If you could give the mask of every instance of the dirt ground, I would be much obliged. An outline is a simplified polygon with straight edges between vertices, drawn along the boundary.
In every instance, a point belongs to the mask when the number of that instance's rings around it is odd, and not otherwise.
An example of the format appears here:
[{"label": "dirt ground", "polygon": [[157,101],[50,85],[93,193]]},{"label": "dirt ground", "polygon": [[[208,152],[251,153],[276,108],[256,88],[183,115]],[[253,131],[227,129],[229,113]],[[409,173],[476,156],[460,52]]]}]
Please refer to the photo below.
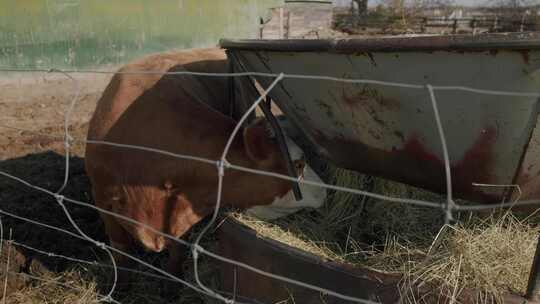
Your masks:
[{"label": "dirt ground", "polygon": [[[57,75],[13,75],[13,81],[0,80],[0,111],[2,119],[0,123],[0,170],[18,177],[36,185],[52,191],[58,190],[63,181],[65,161],[62,138],[64,115],[74,95],[73,81]],[[66,228],[70,227],[54,199],[6,178],[0,178],[0,204],[3,210],[22,216],[45,222],[52,225]],[[84,79],[90,77],[79,77],[78,81],[81,86],[81,97],[72,118],[73,123],[71,128],[72,136],[76,138],[85,138],[88,120],[108,79]],[[51,242],[48,235],[54,233],[45,229],[30,226],[3,216],[4,232],[13,229],[13,239],[43,249],[54,249],[59,246],[64,252],[79,249],[74,246],[66,246],[61,242]],[[90,202],[89,185],[84,172],[83,160],[84,146],[79,143],[74,145],[70,163],[70,174],[66,195],[86,202]],[[97,214],[84,208],[72,208],[75,215],[81,219],[81,223],[90,233],[101,237],[103,233],[97,220]],[[90,243],[82,242],[81,247],[93,247]],[[58,136],[59,141],[44,135]],[[28,131],[11,129],[6,127],[20,128]],[[67,239],[64,235],[59,239]],[[4,233],[4,239],[9,238]]]},{"label": "dirt ground", "polygon": [[[60,189],[64,178],[65,158],[63,142],[43,135],[63,136],[64,115],[74,96],[75,83],[63,75],[57,74],[5,74],[0,76],[0,171],[16,176],[34,185],[53,191]],[[48,252],[76,258],[109,264],[107,255],[91,243],[59,232],[19,220],[4,214],[1,218],[4,240],[9,239],[10,233],[14,241]],[[0,177],[0,210],[76,233],[54,198],[5,177]],[[79,287],[66,273],[74,271],[80,274],[79,280],[96,282],[96,289],[105,295],[112,284],[112,269],[91,267],[59,258],[51,257],[22,248],[27,257],[38,260],[51,272],[56,281]],[[110,79],[111,75],[75,75],[80,91],[79,98],[71,119],[70,133],[75,138],[85,139],[89,120],[101,93]],[[89,182],[84,170],[84,144],[74,143],[70,159],[69,180],[63,195],[84,202],[92,202]],[[143,283],[144,287],[136,286],[126,292],[117,294],[114,298],[124,303],[163,303],[164,299],[161,295],[163,281],[138,275],[133,281]],[[101,220],[96,212],[87,207],[66,204],[75,221],[86,234],[101,242],[107,241]],[[204,301],[194,293],[178,285],[178,292],[172,298],[174,303],[196,303]],[[164,256],[140,253],[141,257],[159,267]],[[7,300],[13,303],[22,303],[29,300],[20,300],[20,293]],[[40,297],[50,297],[46,294],[38,293],[31,299],[40,302]],[[57,300],[47,299],[48,303],[64,303],[60,296]],[[149,271],[141,265],[138,270]],[[27,131],[12,129],[19,128]]]},{"label": "dirt ground", "polygon": [[[62,140],[65,114],[75,95],[75,83],[63,75],[55,74],[0,74],[0,173],[10,174],[32,184],[54,192],[62,186],[66,159]],[[77,233],[54,198],[0,174],[0,239],[14,241],[49,253],[111,265],[107,254],[92,243],[9,216],[7,213]],[[15,275],[24,277],[23,288],[8,295],[6,303],[92,303],[109,292],[113,281],[113,272],[111,268],[87,265],[60,257],[50,256],[16,245],[23,255],[21,267],[13,267]],[[140,303],[144,304],[163,303],[217,303],[180,284],[170,285],[164,280],[139,274],[131,276],[133,284],[130,288],[114,293],[114,299],[124,303]],[[89,120],[104,88],[110,79],[111,75],[77,74],[76,79],[80,94],[70,120],[70,135],[77,139],[85,139]],[[75,141],[69,161],[69,180],[63,193],[66,197],[93,204],[90,189],[90,185],[84,169],[84,144]],[[98,212],[88,207],[65,203],[74,220],[87,235],[100,242],[108,242]],[[203,257],[199,272],[201,280],[208,286],[219,290],[219,276],[216,268]],[[149,254],[139,250],[135,253],[139,258],[160,268],[166,260],[166,254]],[[186,281],[194,282],[193,261],[189,258],[184,265]],[[0,244],[0,301],[2,301],[3,279],[2,269],[9,269],[3,264],[5,252]],[[216,238],[211,234],[202,245],[215,252]],[[141,265],[137,265],[135,270],[148,273],[152,271]],[[28,275],[36,276],[49,282],[43,282],[35,279],[29,279]],[[387,216],[381,212],[380,218]]]}]

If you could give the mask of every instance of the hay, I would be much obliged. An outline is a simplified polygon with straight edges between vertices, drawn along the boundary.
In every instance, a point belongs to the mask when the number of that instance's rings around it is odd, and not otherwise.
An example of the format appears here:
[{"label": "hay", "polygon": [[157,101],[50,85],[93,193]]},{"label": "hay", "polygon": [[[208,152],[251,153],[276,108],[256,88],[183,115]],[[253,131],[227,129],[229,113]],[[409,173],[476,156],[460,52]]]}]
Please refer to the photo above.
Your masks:
[{"label": "hay", "polygon": [[464,223],[444,230],[441,245],[425,256],[425,261],[418,263],[410,269],[413,276],[426,281],[442,282],[456,290],[460,290],[464,287],[479,289],[483,291],[485,298],[493,297],[499,299],[503,292],[510,291],[520,294],[524,294],[532,260],[534,255],[539,229],[530,225],[507,213],[500,217],[493,216],[483,221],[474,218]]},{"label": "hay", "polygon": [[[46,269],[30,270],[28,286],[9,295],[6,299],[6,303],[20,304],[39,303],[68,304],[75,303],[86,304],[95,303],[109,293],[114,277],[113,268],[74,263],[66,263],[66,269],[54,271]],[[130,272],[130,287],[121,289],[119,285],[112,297],[121,303],[153,304],[158,303],[191,304],[216,304],[221,302],[191,289],[183,284],[162,278],[153,277],[143,274],[160,275],[141,264],[136,263],[128,268],[141,273]],[[210,259],[202,256],[199,265],[199,275],[201,280],[212,289],[219,291],[221,287],[217,269]],[[130,253],[156,267],[163,269],[169,255],[164,254],[144,252],[140,249]],[[194,282],[193,260],[191,256],[184,262],[186,281]],[[201,240],[202,246],[216,252],[216,244],[215,235],[210,234]],[[106,255],[99,256],[101,252],[97,250],[96,255],[100,264],[111,266],[110,261]],[[196,225],[194,233],[188,236],[188,241],[193,242],[200,230],[202,225]],[[51,257],[47,262],[66,262]],[[61,263],[55,265],[59,268],[63,268]],[[27,276],[24,272],[19,275]]]},{"label": "hay", "polygon": [[45,303],[63,304],[72,303],[78,303],[85,304],[96,303],[100,296],[96,289],[97,283],[91,280],[86,280],[78,271],[67,271],[61,274],[43,274],[39,276],[40,280],[37,280],[34,284],[12,294],[6,298],[6,302],[14,304]]},{"label": "hay", "polygon": [[[319,210],[307,210],[270,222],[264,222],[240,213],[233,213],[232,216],[264,236],[303,250],[329,260],[361,266],[387,272],[396,272],[404,274],[403,286],[423,280],[442,287],[436,292],[456,296],[466,287],[482,290],[482,296],[477,301],[483,303],[490,299],[500,299],[501,294],[508,291],[524,294],[539,229],[532,225],[533,219],[521,220],[508,213],[482,220],[473,216],[440,230],[443,225],[443,214],[441,210],[387,202],[342,192],[334,192],[329,194],[324,205]],[[416,188],[327,166],[325,173],[329,183],[393,196],[443,202],[445,197]],[[439,234],[435,245],[433,239]]]}]

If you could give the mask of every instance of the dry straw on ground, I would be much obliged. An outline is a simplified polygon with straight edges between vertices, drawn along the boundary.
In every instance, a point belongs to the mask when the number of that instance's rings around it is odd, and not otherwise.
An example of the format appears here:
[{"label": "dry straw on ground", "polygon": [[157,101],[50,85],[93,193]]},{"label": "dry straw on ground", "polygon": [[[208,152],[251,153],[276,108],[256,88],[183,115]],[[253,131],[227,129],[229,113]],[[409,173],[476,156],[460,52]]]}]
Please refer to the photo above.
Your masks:
[{"label": "dry straw on ground", "polygon": [[[305,210],[282,219],[267,223],[236,212],[233,216],[262,235],[330,260],[352,264],[388,272],[396,272],[404,274],[403,286],[421,281],[430,282],[440,287],[437,292],[456,297],[464,287],[482,290],[478,303],[488,302],[493,299],[500,299],[501,294],[508,291],[524,294],[538,234],[540,229],[533,224],[534,219],[528,218],[522,220],[508,212],[482,218],[469,214],[462,214],[458,224],[443,227],[443,215],[441,210],[385,202],[342,192],[331,193],[320,210]],[[330,182],[343,186],[396,196],[444,202],[444,197],[426,191],[332,167],[327,167],[325,173]]]}]

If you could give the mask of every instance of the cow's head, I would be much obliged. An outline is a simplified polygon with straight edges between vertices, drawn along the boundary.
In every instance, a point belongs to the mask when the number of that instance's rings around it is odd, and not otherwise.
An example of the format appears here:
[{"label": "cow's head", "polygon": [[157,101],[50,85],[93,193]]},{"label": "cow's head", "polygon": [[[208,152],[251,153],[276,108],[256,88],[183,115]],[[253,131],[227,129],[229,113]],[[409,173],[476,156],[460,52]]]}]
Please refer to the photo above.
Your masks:
[{"label": "cow's head", "polygon": [[[326,196],[326,190],[322,188],[300,184],[300,188],[304,197],[301,201],[296,201],[289,181],[272,177],[264,177],[267,181],[267,189],[281,189],[274,194],[268,205],[260,205],[248,209],[248,213],[263,219],[273,219],[293,213],[303,208],[308,207],[317,208],[321,206]],[[268,167],[262,170],[288,175],[287,170],[286,162],[280,150],[272,130],[264,119],[256,120],[256,121],[244,130],[244,139],[246,151],[250,158],[256,160],[261,164]],[[304,154],[300,147],[285,134],[286,141],[291,158],[295,166],[297,175],[302,179],[317,182],[322,182],[315,172],[306,164]],[[259,198],[259,195],[255,194],[254,198]]]}]

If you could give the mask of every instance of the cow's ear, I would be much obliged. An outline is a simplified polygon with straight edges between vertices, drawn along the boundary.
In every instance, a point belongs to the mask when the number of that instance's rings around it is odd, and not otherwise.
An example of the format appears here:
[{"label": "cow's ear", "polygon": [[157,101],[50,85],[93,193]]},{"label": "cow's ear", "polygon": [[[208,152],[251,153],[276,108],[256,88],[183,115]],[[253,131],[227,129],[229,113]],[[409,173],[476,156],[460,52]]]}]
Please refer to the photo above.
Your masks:
[{"label": "cow's ear", "polygon": [[169,199],[168,204],[171,204],[170,209],[169,226],[168,233],[173,236],[178,238],[184,235],[193,225],[197,223],[208,214],[206,213],[201,213],[194,210],[194,206],[192,203],[185,195],[176,193],[172,195]]},{"label": "cow's ear", "polygon": [[272,149],[272,141],[268,133],[264,120],[256,120],[255,122],[243,129],[244,144],[246,152],[251,159],[255,161],[263,161],[269,159]]}]

